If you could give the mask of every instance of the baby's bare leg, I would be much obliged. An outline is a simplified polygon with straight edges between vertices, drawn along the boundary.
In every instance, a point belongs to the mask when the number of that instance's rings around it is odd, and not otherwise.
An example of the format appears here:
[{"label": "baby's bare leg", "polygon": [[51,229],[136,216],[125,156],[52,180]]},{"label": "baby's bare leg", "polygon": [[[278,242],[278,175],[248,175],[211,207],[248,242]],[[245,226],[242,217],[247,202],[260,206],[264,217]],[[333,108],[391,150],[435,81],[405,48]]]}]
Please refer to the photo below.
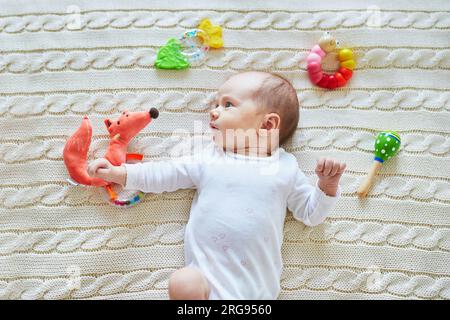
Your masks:
[{"label": "baby's bare leg", "polygon": [[169,283],[169,298],[172,300],[207,300],[209,296],[209,292],[210,290],[209,285],[206,279],[201,272],[197,268],[189,267],[185,267],[176,271],[170,276]]}]

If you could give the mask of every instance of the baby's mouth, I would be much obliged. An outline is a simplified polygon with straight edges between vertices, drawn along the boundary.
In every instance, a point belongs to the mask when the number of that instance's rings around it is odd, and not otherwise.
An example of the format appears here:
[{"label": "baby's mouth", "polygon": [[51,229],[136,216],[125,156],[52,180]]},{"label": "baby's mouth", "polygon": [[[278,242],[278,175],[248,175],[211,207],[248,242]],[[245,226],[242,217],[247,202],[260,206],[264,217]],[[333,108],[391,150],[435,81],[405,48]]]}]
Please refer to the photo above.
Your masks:
[{"label": "baby's mouth", "polygon": [[213,129],[218,130],[219,129],[214,123],[210,122],[210,128]]}]

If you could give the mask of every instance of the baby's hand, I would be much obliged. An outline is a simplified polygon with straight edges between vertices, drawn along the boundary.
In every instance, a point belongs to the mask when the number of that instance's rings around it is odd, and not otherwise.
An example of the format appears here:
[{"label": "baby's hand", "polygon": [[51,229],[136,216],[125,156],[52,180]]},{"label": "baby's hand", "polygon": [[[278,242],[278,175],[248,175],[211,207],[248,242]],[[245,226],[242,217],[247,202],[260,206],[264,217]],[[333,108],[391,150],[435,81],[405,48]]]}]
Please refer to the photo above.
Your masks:
[{"label": "baby's hand", "polygon": [[321,190],[326,194],[330,196],[336,196],[337,188],[338,190],[339,181],[346,167],[346,164],[333,159],[328,159],[323,157],[318,160],[317,165],[315,171],[319,178],[318,185]]},{"label": "baby's hand", "polygon": [[92,177],[100,178],[108,182],[112,182],[124,185],[126,177],[126,170],[124,167],[112,165],[106,158],[99,158],[89,163],[88,168],[88,174]]}]

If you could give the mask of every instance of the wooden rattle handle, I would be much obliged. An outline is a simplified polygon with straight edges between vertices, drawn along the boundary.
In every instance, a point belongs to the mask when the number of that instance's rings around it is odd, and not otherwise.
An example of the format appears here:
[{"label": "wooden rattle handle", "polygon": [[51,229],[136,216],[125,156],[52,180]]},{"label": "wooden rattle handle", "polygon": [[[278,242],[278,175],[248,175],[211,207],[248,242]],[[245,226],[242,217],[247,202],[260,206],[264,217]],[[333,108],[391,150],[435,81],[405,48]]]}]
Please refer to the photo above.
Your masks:
[{"label": "wooden rattle handle", "polygon": [[364,182],[362,183],[357,191],[358,196],[361,198],[367,197],[366,196],[370,189],[376,176],[381,168],[382,164],[381,162],[375,160]]}]

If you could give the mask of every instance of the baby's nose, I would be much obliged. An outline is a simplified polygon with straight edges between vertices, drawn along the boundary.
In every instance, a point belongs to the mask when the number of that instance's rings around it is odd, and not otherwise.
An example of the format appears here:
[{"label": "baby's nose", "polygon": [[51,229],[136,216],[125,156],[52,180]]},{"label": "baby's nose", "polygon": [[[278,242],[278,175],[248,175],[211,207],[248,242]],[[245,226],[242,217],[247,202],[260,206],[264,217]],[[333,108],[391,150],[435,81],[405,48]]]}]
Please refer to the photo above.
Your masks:
[{"label": "baby's nose", "polygon": [[214,109],[210,111],[210,116],[212,120],[216,120],[217,119],[219,115],[217,110],[215,109]]}]

